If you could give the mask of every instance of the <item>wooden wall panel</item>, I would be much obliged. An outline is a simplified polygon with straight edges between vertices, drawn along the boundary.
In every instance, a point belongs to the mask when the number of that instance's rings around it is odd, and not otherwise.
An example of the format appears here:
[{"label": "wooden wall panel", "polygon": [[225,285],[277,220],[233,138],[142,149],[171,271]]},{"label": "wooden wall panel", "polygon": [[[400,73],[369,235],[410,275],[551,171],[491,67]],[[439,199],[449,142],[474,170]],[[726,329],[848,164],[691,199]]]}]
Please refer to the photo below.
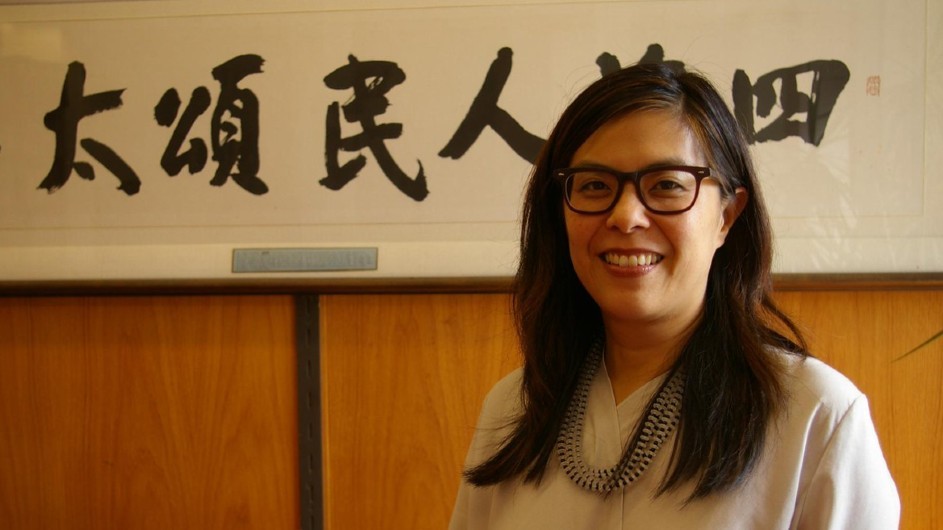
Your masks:
[{"label": "wooden wall panel", "polygon": [[518,365],[516,336],[510,325],[506,295],[411,295],[325,296],[321,301],[321,353],[324,439],[325,520],[327,529],[441,529],[446,526],[457,491],[459,476],[484,393],[502,376]]},{"label": "wooden wall panel", "polygon": [[[518,364],[516,341],[507,312],[507,295],[396,296],[392,295],[339,295],[322,297],[321,316],[326,528],[442,529],[446,526],[457,487],[459,474],[481,400],[492,384]],[[791,292],[778,295],[781,304],[803,324],[815,354],[845,373],[868,395],[883,447],[903,498],[903,530],[932,529],[943,516],[939,501],[943,496],[943,454],[938,443],[943,430],[943,338],[907,356],[901,356],[943,329],[943,291],[894,292]]]},{"label": "wooden wall panel", "polygon": [[295,361],[293,307],[291,297],[216,297],[0,298],[0,527],[7,529],[126,529],[297,528],[298,495]]},{"label": "wooden wall panel", "polygon": [[777,297],[783,307],[805,326],[813,353],[848,376],[868,395],[873,417],[890,467],[902,499],[902,530],[935,529],[943,517],[943,435],[943,336],[912,352],[917,347],[943,331],[943,291],[838,291],[834,292],[799,292],[781,293]]},{"label": "wooden wall panel", "polygon": [[[294,324],[291,298],[262,296],[212,297],[0,298],[0,528],[52,529],[57,528],[297,528],[298,490]],[[322,296],[320,321],[326,528],[440,529],[449,518],[462,464],[483,396],[495,381],[518,364],[516,340],[508,314],[508,297],[502,294],[398,295]],[[806,328],[815,354],[845,373],[868,394],[879,433],[904,502],[904,530],[930,529],[943,515],[943,450],[938,442],[943,432],[943,338],[904,355],[943,329],[943,291],[825,292],[783,292],[777,298]]]}]

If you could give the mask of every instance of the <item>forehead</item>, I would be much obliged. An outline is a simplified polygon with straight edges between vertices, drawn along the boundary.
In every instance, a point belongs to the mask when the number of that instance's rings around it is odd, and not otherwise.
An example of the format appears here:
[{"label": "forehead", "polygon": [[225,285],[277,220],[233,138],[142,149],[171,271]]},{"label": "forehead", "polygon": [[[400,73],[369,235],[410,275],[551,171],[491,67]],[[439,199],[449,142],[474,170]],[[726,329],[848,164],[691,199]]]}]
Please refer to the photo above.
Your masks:
[{"label": "forehead", "polygon": [[642,110],[614,118],[597,129],[575,152],[570,165],[596,164],[624,171],[634,171],[641,168],[659,164],[705,165],[706,159],[704,151],[697,136],[679,113],[666,110]]}]

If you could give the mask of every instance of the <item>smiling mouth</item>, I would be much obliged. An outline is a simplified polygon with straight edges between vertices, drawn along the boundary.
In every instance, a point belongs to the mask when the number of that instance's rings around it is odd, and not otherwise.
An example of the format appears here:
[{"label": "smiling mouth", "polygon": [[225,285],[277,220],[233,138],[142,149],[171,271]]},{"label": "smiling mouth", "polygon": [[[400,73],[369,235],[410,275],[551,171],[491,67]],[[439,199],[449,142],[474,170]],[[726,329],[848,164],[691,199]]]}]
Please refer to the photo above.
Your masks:
[{"label": "smiling mouth", "polygon": [[663,259],[662,255],[655,253],[648,253],[627,255],[610,252],[603,255],[603,259],[607,264],[623,268],[646,266],[655,265]]}]

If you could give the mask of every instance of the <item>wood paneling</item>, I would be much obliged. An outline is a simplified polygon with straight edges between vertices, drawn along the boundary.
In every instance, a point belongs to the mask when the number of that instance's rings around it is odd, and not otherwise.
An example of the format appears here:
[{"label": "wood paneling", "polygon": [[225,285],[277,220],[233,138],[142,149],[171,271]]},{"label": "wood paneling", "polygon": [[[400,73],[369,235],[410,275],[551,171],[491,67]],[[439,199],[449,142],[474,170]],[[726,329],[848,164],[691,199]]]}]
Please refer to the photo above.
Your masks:
[{"label": "wood paneling", "polygon": [[[160,296],[154,297],[0,298],[0,529],[123,529],[296,528],[298,524],[297,394],[293,300],[287,296]],[[320,316],[325,528],[442,529],[449,518],[464,458],[485,392],[520,361],[505,294],[376,294],[322,296]],[[815,291],[782,292],[777,299],[806,329],[814,353],[849,376],[868,395],[879,434],[904,503],[903,530],[931,529],[943,516],[943,444],[943,337],[910,352],[943,329],[943,291]]]},{"label": "wood paneling", "polygon": [[899,291],[843,292],[798,292],[782,293],[777,297],[783,307],[805,327],[812,352],[848,376],[868,396],[873,418],[887,459],[902,499],[902,530],[935,529],[943,517],[943,443],[943,337],[912,351],[943,329],[943,291]]},{"label": "wood paneling", "polygon": [[7,529],[127,529],[296,528],[298,504],[295,356],[291,297],[175,297],[113,298],[0,298],[0,527]]},{"label": "wood paneling", "polygon": [[[396,296],[392,295],[335,295],[322,298],[322,363],[326,528],[442,529],[448,521],[467,447],[482,398],[493,383],[518,364],[516,341],[507,311],[507,295]],[[839,369],[867,393],[882,444],[902,497],[904,530],[932,529],[943,516],[939,501],[943,496],[943,453],[938,442],[943,432],[943,338],[904,356],[943,328],[943,291],[783,292],[777,297],[807,332],[814,354]]]},{"label": "wood paneling", "polygon": [[504,295],[363,295],[359,296],[328,296],[321,299],[321,350],[325,496],[325,529],[441,529],[446,526],[457,490],[461,469],[483,396],[498,379],[518,365],[516,339],[508,315],[508,298]]}]

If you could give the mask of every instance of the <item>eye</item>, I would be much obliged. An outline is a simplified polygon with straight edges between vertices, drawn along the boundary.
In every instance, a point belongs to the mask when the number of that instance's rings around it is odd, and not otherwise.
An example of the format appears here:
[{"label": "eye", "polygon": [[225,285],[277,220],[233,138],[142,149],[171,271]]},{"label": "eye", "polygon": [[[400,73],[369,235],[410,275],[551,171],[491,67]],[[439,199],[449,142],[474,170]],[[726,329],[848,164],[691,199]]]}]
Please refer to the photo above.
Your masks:
[{"label": "eye", "polygon": [[593,180],[586,179],[586,180],[581,181],[577,191],[584,192],[596,192],[603,191],[611,189],[609,185],[604,181],[599,179]]},{"label": "eye", "polygon": [[615,192],[618,185],[618,180],[613,176],[607,173],[596,171],[582,171],[571,174],[572,184],[571,193],[587,196],[598,197],[610,195]]},{"label": "eye", "polygon": [[696,184],[694,177],[689,173],[682,171],[667,170],[648,173],[643,176],[641,184],[646,193],[657,196],[665,196],[682,195],[692,192]]},{"label": "eye", "polygon": [[667,179],[657,181],[653,187],[653,190],[669,191],[675,189],[683,187],[677,182]]}]

